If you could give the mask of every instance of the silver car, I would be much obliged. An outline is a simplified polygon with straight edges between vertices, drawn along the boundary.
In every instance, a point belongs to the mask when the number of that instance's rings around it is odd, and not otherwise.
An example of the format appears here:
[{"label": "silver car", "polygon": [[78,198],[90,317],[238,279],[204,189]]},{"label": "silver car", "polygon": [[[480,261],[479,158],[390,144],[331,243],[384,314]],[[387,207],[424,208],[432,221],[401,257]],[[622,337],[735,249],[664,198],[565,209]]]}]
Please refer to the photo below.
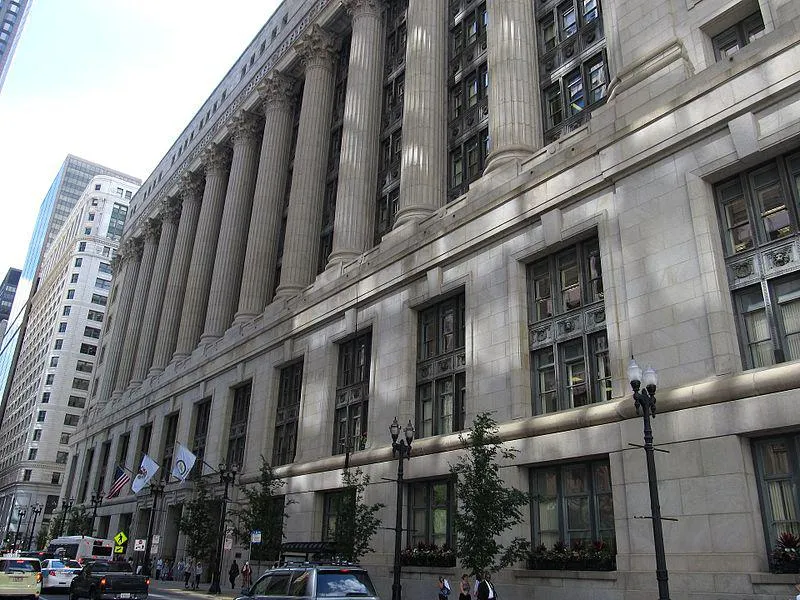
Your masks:
[{"label": "silver car", "polygon": [[58,559],[47,559],[42,562],[42,585],[43,589],[69,589],[72,579],[80,569],[70,568],[65,562]]},{"label": "silver car", "polygon": [[262,598],[268,598],[272,600],[298,600],[302,599],[313,600],[321,599],[340,600],[359,598],[367,600],[379,600],[366,569],[356,566],[348,566],[316,564],[305,564],[301,565],[289,565],[269,570],[257,580],[246,594],[237,600],[258,600]]}]

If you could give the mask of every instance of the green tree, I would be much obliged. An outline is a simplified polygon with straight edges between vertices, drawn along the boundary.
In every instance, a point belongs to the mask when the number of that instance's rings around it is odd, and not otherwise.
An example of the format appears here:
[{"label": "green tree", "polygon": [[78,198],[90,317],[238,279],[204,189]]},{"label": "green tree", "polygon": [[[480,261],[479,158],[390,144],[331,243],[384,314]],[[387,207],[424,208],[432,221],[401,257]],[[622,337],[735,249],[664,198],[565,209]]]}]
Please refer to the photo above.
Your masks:
[{"label": "green tree", "polygon": [[367,553],[374,551],[370,544],[372,539],[381,523],[380,519],[377,515],[378,511],[386,506],[381,503],[367,505],[364,501],[364,491],[371,481],[369,477],[358,468],[354,470],[346,469],[342,475],[342,483],[343,489],[336,497],[334,501],[334,510],[336,514],[336,518],[332,537],[336,547],[337,555],[347,561],[356,562]]},{"label": "green tree", "polygon": [[50,536],[49,528],[41,528],[38,533],[35,539],[35,549],[40,550],[46,549],[47,545],[52,538]]},{"label": "green tree", "polygon": [[238,541],[245,544],[249,543],[251,532],[256,530],[261,532],[261,543],[252,545],[252,559],[274,561],[279,559],[285,521],[288,517],[285,508],[296,501],[287,499],[280,491],[286,483],[274,475],[273,468],[262,455],[259,479],[253,485],[241,487],[241,491],[246,499],[245,507],[231,510],[231,514],[236,520],[234,534]]},{"label": "green tree", "polygon": [[178,524],[179,530],[186,535],[186,552],[191,557],[209,564],[215,554],[218,532],[219,508],[219,499],[212,497],[203,478],[198,478],[195,482],[195,486],[193,498],[185,503],[183,512]]},{"label": "green tree", "polygon": [[65,530],[64,535],[91,535],[91,515],[83,505],[78,505],[70,508],[67,514],[66,522],[64,528]]},{"label": "green tree", "polygon": [[514,538],[506,547],[498,542],[497,537],[523,520],[522,509],[530,502],[529,494],[507,485],[500,477],[498,459],[512,460],[519,450],[504,447],[497,434],[497,424],[487,411],[475,417],[470,431],[460,434],[459,438],[466,451],[456,463],[450,465],[450,471],[457,479],[458,504],[454,520],[457,537],[457,554],[462,564],[473,573],[496,572],[525,557],[530,545],[525,538]]}]

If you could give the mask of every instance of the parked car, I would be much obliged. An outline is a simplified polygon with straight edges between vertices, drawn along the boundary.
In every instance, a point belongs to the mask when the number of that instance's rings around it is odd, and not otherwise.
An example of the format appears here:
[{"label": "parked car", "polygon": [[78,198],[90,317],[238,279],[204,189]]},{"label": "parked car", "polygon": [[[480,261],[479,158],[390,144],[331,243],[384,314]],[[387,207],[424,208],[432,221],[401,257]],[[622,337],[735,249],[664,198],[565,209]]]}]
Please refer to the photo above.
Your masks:
[{"label": "parked car", "polygon": [[72,579],[70,587],[70,600],[76,600],[80,598],[88,598],[92,600],[146,600],[148,596],[150,579],[144,576],[133,574],[130,563],[123,561],[95,561],[84,566],[78,575]]},{"label": "parked car", "polygon": [[81,569],[79,564],[77,569],[69,567],[66,562],[56,559],[47,559],[42,562],[42,589],[69,589],[73,578],[79,573]]},{"label": "parked car", "polygon": [[288,565],[270,570],[263,574],[239,600],[257,600],[267,597],[271,600],[315,600],[319,599],[340,600],[359,598],[366,600],[379,600],[376,592],[366,569],[356,566],[328,564],[301,564],[297,565]]},{"label": "parked car", "polygon": [[38,600],[41,593],[42,583],[41,565],[39,560],[34,558],[21,557],[14,555],[0,558],[0,597],[25,597],[34,600]]}]

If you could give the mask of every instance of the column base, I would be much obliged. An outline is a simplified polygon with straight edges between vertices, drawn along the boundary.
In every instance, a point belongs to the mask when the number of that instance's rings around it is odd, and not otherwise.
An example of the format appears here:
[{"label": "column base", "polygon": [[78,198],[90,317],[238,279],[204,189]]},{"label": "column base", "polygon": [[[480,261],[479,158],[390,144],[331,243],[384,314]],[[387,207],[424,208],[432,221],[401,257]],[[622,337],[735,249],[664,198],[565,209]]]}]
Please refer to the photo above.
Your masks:
[{"label": "column base", "polygon": [[487,158],[486,166],[484,170],[485,175],[503,166],[513,162],[521,163],[531,157],[535,152],[535,148],[525,145],[517,145],[504,148],[498,151],[490,152]]},{"label": "column base", "polygon": [[246,312],[241,313],[237,312],[231,325],[231,328],[237,326],[241,325],[246,322],[250,321],[258,316],[258,314]]},{"label": "column base", "polygon": [[210,345],[219,340],[223,335],[214,334],[210,333],[211,334],[203,334],[199,340],[198,347]]},{"label": "column base", "polygon": [[335,266],[355,261],[361,256],[361,253],[355,251],[343,250],[341,251],[336,251],[332,252],[326,266],[326,270],[330,269]]},{"label": "column base", "polygon": [[295,285],[279,285],[276,291],[275,298],[277,300],[285,300],[292,297],[300,294],[305,288],[305,286]]},{"label": "column base", "polygon": [[393,229],[399,228],[409,223],[415,223],[433,214],[436,210],[435,208],[412,206],[411,207],[401,208],[398,212]]},{"label": "column base", "polygon": [[164,371],[164,367],[156,366],[154,366],[149,369],[147,376],[147,378],[151,378],[156,376],[160,374]]}]

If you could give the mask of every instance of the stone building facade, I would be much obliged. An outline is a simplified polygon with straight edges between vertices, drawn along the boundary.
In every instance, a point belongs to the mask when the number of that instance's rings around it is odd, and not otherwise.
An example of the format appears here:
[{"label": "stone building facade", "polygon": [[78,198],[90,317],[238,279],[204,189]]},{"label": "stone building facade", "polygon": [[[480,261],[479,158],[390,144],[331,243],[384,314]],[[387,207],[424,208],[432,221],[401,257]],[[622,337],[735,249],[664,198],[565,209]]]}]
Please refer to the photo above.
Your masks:
[{"label": "stone building facade", "polygon": [[[480,411],[492,411],[504,440],[521,452],[501,470],[506,481],[533,494],[524,524],[511,533],[541,543],[605,540],[615,548],[615,571],[539,571],[522,562],[495,577],[503,598],[653,598],[656,579],[645,459],[626,372],[631,355],[660,372],[656,444],[662,514],[667,558],[673,598],[784,598],[792,577],[770,573],[769,556],[779,532],[798,530],[800,335],[800,6],[796,1],[476,0],[308,0],[279,7],[133,199],[119,280],[112,298],[113,333],[103,336],[104,357],[87,425],[75,439],[76,466],[65,495],[108,481],[115,461],[135,470],[146,452],[168,472],[177,440],[202,456],[209,483],[218,464],[239,464],[242,473],[232,492],[256,477],[262,454],[286,482],[288,542],[324,539],[345,460],[372,475],[366,500],[384,503],[383,523],[395,523],[395,470],[387,428],[394,418],[417,427],[412,459],[406,465],[403,545],[453,543],[452,515],[458,495],[447,469],[460,453],[458,435]],[[180,558],[186,546],[175,524],[193,484],[168,482],[156,523],[160,555]],[[144,537],[152,499],[144,493],[118,497],[99,508],[109,531]],[[384,596],[389,597],[394,533],[381,528],[366,561]],[[409,598],[431,594],[438,569],[405,567],[402,582]],[[100,453],[112,456],[102,475],[95,466]]]}]

